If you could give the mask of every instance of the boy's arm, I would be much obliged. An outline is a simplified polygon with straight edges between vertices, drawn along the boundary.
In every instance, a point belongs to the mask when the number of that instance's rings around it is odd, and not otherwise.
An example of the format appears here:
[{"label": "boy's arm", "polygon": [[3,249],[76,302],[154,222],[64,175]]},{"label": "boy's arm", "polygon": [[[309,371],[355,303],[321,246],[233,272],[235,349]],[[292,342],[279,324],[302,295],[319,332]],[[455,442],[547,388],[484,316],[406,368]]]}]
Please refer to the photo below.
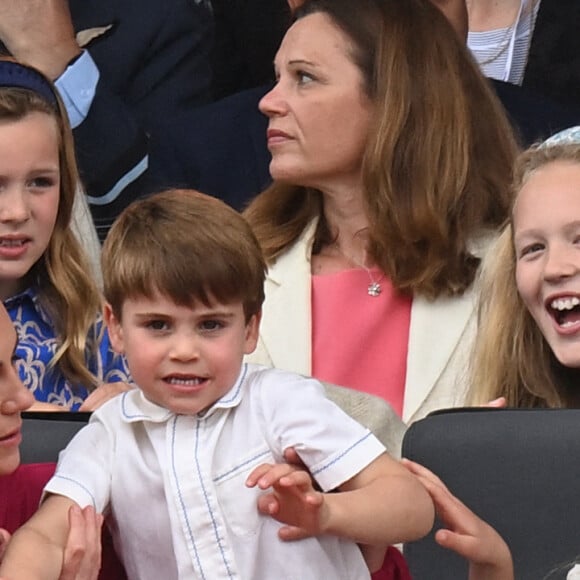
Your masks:
[{"label": "boy's arm", "polygon": [[338,493],[325,494],[325,502],[327,506],[325,533],[349,538],[360,544],[383,546],[419,539],[429,532],[434,523],[434,506],[428,494],[417,478],[408,473],[404,466],[384,452],[352,478],[340,486]]},{"label": "boy's arm", "polygon": [[[348,538],[360,544],[368,545],[364,549],[365,558],[380,559],[386,545],[418,539],[428,533],[433,524],[434,514],[433,503],[422,484],[398,462],[384,453],[340,487],[338,493],[322,493],[314,489],[309,474],[288,465],[263,465],[255,469],[246,481],[249,486],[257,485],[262,489],[274,488],[274,495],[266,495],[258,508],[286,525],[280,532],[280,537],[286,541],[314,535],[329,534]],[[377,546],[376,555],[369,547]]]},{"label": "boy's arm", "polygon": [[8,546],[0,567],[0,577],[12,580],[58,580],[61,573],[69,529],[69,510],[75,503],[64,496],[50,495],[42,504],[39,509],[30,520],[15,532]]}]

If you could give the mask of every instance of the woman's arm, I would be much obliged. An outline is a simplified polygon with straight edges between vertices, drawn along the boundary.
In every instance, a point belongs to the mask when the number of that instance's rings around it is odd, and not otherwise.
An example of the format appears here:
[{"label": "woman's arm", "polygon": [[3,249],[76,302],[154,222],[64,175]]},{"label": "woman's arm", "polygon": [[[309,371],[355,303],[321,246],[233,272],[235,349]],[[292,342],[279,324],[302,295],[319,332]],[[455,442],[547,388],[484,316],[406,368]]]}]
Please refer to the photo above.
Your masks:
[{"label": "woman's arm", "polygon": [[[79,566],[83,563],[82,545],[86,538],[94,542],[96,531],[93,520],[96,516],[89,516],[93,526],[90,530],[82,530],[85,521],[76,504],[71,500],[62,496],[51,495],[45,500],[32,518],[16,531],[9,543],[0,566],[0,577],[22,580],[73,580],[74,578],[90,580],[97,577],[84,567],[85,576],[76,576],[69,570],[63,570],[63,563],[66,558],[72,568]],[[100,547],[98,547],[98,558],[100,561]],[[67,573],[63,578],[60,574]]]}]

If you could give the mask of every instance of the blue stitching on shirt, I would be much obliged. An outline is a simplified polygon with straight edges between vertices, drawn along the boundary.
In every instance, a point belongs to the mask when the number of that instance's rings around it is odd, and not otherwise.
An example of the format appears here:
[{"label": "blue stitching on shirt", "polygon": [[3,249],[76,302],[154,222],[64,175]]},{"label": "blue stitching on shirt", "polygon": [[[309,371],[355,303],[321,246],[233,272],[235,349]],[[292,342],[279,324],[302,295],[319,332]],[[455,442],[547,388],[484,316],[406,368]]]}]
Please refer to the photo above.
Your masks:
[{"label": "blue stitching on shirt", "polygon": [[327,464],[322,466],[316,470],[310,472],[313,477],[314,476],[320,473],[328,468],[337,462],[341,459],[352,450],[369,437],[373,434],[369,431],[367,434],[348,448],[342,453],[336,457],[331,461]]},{"label": "blue stitching on shirt", "polygon": [[234,467],[225,473],[213,479],[214,483],[216,483],[220,481],[224,478],[230,475],[236,471],[242,468],[249,463],[250,463],[261,457],[270,453],[270,450],[266,450],[259,453],[240,464]]},{"label": "blue stitching on shirt", "polygon": [[[96,510],[96,501],[94,496],[86,486],[85,486],[80,482],[69,477],[66,477],[62,475],[56,474],[54,476],[55,480],[56,478],[60,479],[74,483],[83,489],[91,498],[93,506]],[[56,493],[54,492],[50,492],[49,490],[49,493]],[[73,498],[68,498],[71,499]]]},{"label": "blue stitching on shirt", "polygon": [[199,464],[198,448],[199,438],[199,431],[201,424],[198,419],[196,427],[196,436],[194,453],[196,466],[201,487],[212,522],[216,538],[223,561],[227,571],[228,576],[232,579],[233,574],[229,566],[222,543],[222,539],[219,535],[215,518],[210,505],[208,496],[203,481]]},{"label": "blue stitching on shirt", "polygon": [[247,363],[243,363],[243,371],[235,391],[228,399],[223,398],[218,402],[222,403],[226,403],[226,404],[234,400],[238,395],[244,382],[247,372]]},{"label": "blue stitching on shirt", "polygon": [[171,443],[172,455],[172,469],[177,488],[179,502],[184,516],[190,538],[194,551],[196,560],[203,580],[206,578],[204,574],[192,531],[183,499],[175,466],[175,440],[177,417],[173,417],[172,439]]},{"label": "blue stitching on shirt", "polygon": [[122,394],[121,401],[121,405],[123,416],[128,419],[142,418],[143,419],[150,419],[150,416],[142,413],[133,415],[129,414],[126,408],[126,401],[127,397],[132,393],[130,392],[126,392]]}]

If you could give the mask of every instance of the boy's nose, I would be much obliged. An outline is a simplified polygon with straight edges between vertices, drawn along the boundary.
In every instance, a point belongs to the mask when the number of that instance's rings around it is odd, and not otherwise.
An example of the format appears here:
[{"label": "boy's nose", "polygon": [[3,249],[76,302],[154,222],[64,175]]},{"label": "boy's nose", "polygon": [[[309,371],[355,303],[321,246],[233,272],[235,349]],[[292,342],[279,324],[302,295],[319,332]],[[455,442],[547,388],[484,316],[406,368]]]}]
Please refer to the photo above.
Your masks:
[{"label": "boy's nose", "polygon": [[198,342],[192,335],[183,335],[181,336],[176,336],[172,344],[171,353],[172,359],[184,361],[193,360],[199,357],[199,349]]}]

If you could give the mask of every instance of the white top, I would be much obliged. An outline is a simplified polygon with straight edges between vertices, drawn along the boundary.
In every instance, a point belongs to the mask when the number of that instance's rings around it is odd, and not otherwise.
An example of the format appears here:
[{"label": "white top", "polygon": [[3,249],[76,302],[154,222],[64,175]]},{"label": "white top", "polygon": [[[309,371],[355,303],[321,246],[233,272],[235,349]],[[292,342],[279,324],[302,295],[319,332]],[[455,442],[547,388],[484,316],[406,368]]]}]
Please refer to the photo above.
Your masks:
[{"label": "white top", "polygon": [[580,580],[580,565],[576,564],[568,573],[566,579],[569,580]]},{"label": "white top", "polygon": [[102,406],[61,454],[55,475],[44,490],[66,496],[83,506],[92,504],[101,512],[111,509],[113,540],[131,580],[217,579],[273,580],[369,579],[369,573],[356,544],[329,535],[285,544],[277,538],[278,522],[257,512],[256,502],[261,490],[247,488],[244,482],[252,469],[265,462],[282,462],[284,449],[293,445],[323,490],[332,490],[361,471],[385,450],[374,436],[325,398],[322,386],[316,381],[283,371],[246,364],[232,389],[206,412],[193,416],[177,415],[146,400],[139,389],[127,392]]},{"label": "white top", "polygon": [[513,24],[507,27],[492,30],[476,32],[468,32],[467,44],[485,76],[519,85],[522,85],[535,23],[541,0],[521,0],[520,9]]}]

